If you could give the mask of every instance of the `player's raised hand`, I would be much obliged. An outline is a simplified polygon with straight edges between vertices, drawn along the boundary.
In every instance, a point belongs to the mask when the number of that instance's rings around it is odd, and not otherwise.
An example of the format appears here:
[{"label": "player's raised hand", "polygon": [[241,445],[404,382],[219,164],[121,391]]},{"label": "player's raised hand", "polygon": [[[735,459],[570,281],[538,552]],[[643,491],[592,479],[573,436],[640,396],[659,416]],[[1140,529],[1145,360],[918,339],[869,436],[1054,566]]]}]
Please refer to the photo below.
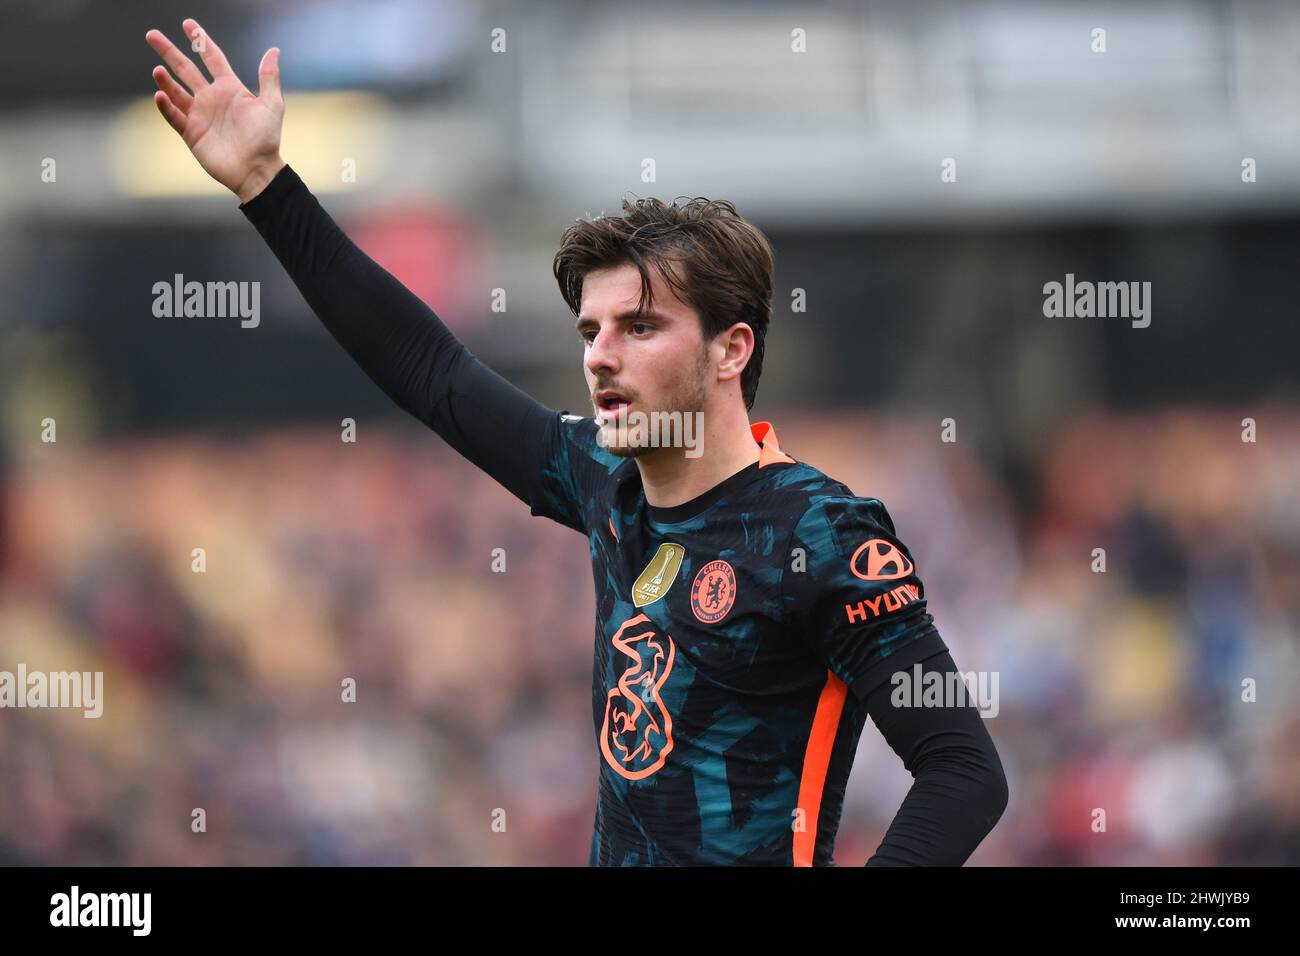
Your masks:
[{"label": "player's raised hand", "polygon": [[195,63],[156,28],[147,32],[146,41],[171,69],[156,66],[152,74],[159,89],[154,98],[159,111],[180,136],[206,172],[246,202],[263,189],[284,165],[279,153],[284,107],[280,86],[279,48],[270,48],[263,57],[259,68],[259,93],[255,96],[236,76],[221,50],[193,18],[182,21],[188,45],[193,42],[212,77],[210,82]]}]

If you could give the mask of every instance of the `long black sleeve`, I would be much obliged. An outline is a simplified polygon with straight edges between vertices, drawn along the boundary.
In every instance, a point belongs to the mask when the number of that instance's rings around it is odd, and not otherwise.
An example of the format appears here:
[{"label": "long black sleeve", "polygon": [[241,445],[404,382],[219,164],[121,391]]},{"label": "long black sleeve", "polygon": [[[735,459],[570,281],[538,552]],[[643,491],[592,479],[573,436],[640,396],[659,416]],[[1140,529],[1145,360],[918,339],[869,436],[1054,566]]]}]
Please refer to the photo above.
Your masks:
[{"label": "long black sleeve", "polygon": [[[961,866],[999,820],[1008,802],[1007,782],[998,754],[975,706],[894,707],[889,700],[894,688],[886,682],[871,693],[867,701],[868,713],[892,749],[897,753],[915,780],[876,853],[866,866]],[[922,661],[922,673],[959,673],[950,654],[945,652]]]},{"label": "long black sleeve", "polygon": [[532,505],[553,411],[530,397],[479,361],[419,298],[359,249],[325,211],[293,169],[286,165],[263,191],[240,208],[268,244],[321,322],[373,381],[401,407],[433,429],[457,451],[525,502]]}]

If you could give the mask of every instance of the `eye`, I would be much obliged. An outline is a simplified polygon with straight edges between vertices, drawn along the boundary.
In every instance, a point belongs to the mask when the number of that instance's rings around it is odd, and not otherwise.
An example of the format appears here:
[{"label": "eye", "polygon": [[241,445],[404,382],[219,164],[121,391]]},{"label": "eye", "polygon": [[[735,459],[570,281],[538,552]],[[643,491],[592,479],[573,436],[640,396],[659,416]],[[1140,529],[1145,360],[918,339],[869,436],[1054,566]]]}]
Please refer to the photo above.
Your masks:
[{"label": "eye", "polygon": [[579,333],[582,340],[586,345],[590,345],[593,341],[596,334],[594,330],[588,329]]},{"label": "eye", "polygon": [[647,333],[653,329],[649,324],[643,323],[633,323],[631,327],[634,334],[638,334]]}]

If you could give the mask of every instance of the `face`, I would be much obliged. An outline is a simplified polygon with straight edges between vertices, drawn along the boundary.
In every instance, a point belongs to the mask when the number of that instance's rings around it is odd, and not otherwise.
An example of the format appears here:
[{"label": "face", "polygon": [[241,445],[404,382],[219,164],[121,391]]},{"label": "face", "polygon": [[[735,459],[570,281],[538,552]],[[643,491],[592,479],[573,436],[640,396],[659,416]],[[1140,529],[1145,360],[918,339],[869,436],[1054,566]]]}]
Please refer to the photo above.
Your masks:
[{"label": "face", "polygon": [[584,373],[605,448],[616,454],[631,458],[662,450],[629,442],[628,423],[633,412],[704,412],[717,377],[714,351],[720,359],[726,350],[705,344],[699,315],[691,307],[680,301],[654,268],[650,269],[653,304],[651,312],[636,314],[641,292],[640,274],[631,264],[590,272],[584,279],[577,329],[584,342]]}]

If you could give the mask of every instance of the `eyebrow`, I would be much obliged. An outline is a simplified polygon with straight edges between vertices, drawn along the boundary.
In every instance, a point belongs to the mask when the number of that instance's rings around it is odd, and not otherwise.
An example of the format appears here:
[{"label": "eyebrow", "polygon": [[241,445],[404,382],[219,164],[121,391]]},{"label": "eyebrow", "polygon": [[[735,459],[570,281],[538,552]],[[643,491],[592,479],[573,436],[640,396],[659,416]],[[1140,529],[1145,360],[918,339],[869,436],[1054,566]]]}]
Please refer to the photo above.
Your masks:
[{"label": "eyebrow", "polygon": [[[630,310],[619,313],[613,317],[614,321],[622,322],[639,321],[653,321],[666,322],[671,321],[671,317],[655,310],[651,309],[646,311],[636,310]],[[580,332],[585,329],[599,326],[599,322],[591,317],[586,318],[579,316],[574,326]]]}]

